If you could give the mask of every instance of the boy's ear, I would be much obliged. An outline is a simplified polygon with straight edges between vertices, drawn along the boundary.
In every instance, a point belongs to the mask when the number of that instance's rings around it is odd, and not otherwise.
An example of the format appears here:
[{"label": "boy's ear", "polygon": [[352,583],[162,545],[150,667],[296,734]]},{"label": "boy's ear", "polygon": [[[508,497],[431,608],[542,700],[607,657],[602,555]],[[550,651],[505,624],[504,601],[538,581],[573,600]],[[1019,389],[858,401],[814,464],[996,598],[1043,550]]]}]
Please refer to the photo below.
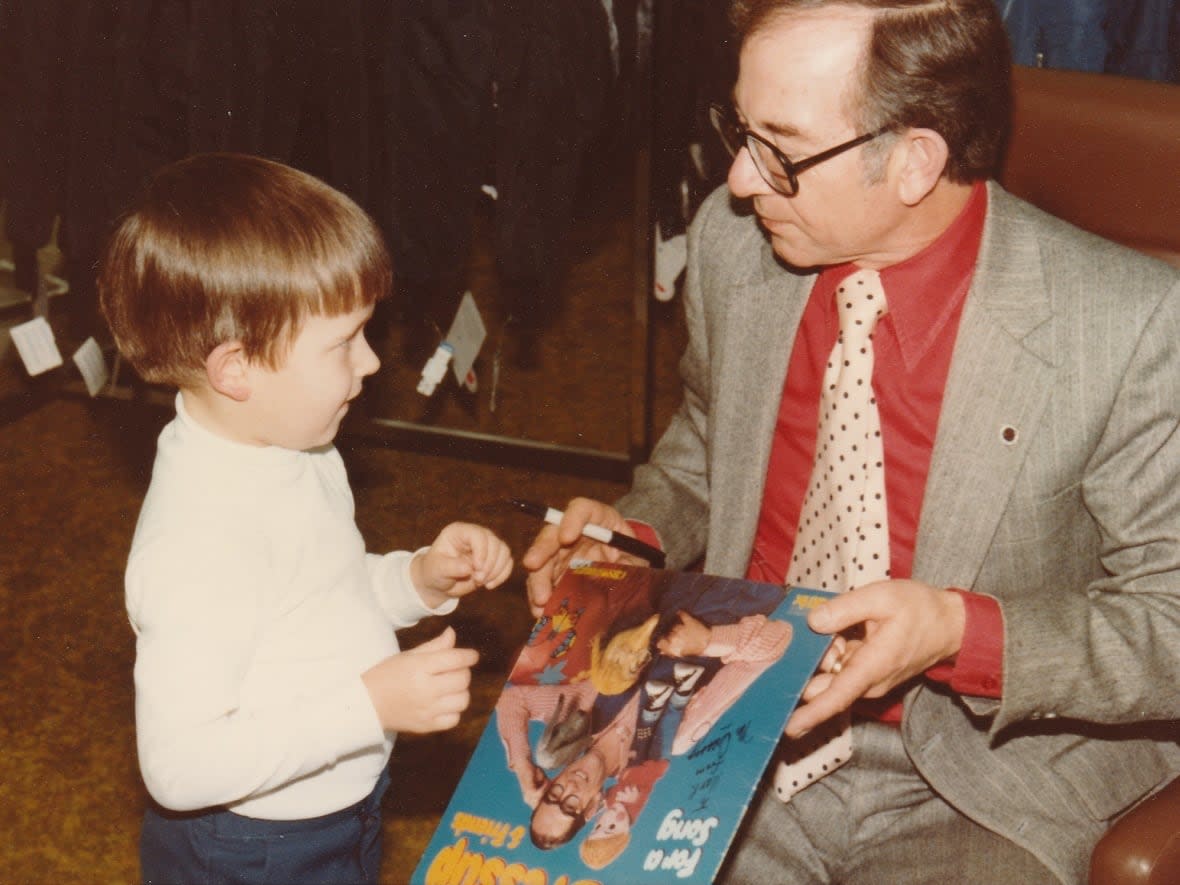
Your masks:
[{"label": "boy's ear", "polygon": [[209,384],[217,392],[237,402],[244,402],[249,399],[251,392],[248,369],[249,365],[242,343],[236,340],[221,343],[212,350],[206,359],[205,369]]}]

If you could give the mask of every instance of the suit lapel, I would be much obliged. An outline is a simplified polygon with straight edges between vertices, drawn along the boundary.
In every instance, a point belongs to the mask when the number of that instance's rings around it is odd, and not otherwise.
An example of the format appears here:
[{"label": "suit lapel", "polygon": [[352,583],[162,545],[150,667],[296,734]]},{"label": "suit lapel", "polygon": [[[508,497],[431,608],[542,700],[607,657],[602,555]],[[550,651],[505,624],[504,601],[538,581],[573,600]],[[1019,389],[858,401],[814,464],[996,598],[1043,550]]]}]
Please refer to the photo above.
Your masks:
[{"label": "suit lapel", "polygon": [[1016,215],[1018,203],[999,188],[989,184],[989,209],[977,267],[957,336],[926,487],[914,559],[914,577],[939,586],[972,587],[1005,508],[1034,431],[1049,398],[1054,375],[1051,314],[1041,254],[1029,223]]},{"label": "suit lapel", "polygon": [[787,272],[776,262],[768,245],[763,244],[761,253],[762,271],[752,282],[732,289],[715,360],[717,366],[712,436],[711,517],[708,571],[719,574],[745,574],[760,512],[769,459],[791,347],[814,277]]},{"label": "suit lapel", "polygon": [[[1018,216],[1020,203],[993,184],[989,186],[989,208],[978,264],[959,328],[928,477],[914,559],[914,577],[937,585],[972,586],[1001,518],[1033,432],[1050,396],[1053,378],[1052,319],[1040,251],[1028,221]],[[765,485],[767,467],[791,346],[815,276],[786,273],[763,243],[761,273],[751,282],[733,287],[718,328],[722,330],[713,357],[715,385],[711,435],[711,518],[706,569],[715,574],[744,574],[748,564]]]}]

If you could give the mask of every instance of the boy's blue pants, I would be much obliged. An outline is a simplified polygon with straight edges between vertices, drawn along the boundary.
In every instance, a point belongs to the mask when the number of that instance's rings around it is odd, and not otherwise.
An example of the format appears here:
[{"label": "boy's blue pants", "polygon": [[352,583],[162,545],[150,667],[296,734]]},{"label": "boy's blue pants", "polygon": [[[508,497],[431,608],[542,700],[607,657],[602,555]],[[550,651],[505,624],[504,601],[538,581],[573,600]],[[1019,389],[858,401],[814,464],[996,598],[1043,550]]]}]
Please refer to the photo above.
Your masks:
[{"label": "boy's blue pants", "polygon": [[142,880],[147,885],[302,885],[377,884],[381,855],[381,801],[390,779],[386,771],[369,797],[347,808],[321,817],[289,821],[251,819],[222,809],[186,814],[169,812],[151,804],[145,814],[140,847]]}]

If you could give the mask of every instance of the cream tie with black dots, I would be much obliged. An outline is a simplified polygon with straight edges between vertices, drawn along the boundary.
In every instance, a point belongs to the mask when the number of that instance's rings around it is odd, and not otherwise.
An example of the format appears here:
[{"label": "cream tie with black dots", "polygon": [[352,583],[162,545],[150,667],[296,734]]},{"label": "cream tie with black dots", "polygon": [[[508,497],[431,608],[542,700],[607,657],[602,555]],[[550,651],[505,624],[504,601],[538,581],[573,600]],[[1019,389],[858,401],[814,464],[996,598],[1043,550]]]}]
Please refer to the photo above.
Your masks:
[{"label": "cream tie with black dots", "polygon": [[[800,516],[793,555],[787,576],[788,584],[840,592],[889,577],[889,540],[885,493],[883,451],[878,410],[871,383],[873,367],[872,333],[887,307],[878,272],[862,269],[845,280],[836,291],[840,331],[824,373],[814,465]],[[784,757],[775,775],[775,792],[783,801],[848,760],[852,750],[850,718],[846,715],[832,720],[799,740],[783,740]]]}]

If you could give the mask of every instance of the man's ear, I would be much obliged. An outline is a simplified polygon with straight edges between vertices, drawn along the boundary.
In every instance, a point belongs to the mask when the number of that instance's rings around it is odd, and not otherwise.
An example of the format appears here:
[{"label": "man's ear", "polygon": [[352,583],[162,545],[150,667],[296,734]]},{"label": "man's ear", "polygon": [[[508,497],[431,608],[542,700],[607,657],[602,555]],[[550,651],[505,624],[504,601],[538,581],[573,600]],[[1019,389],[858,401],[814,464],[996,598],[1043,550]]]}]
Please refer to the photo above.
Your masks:
[{"label": "man's ear", "polygon": [[242,342],[235,340],[221,343],[212,350],[206,359],[205,368],[209,384],[215,391],[237,402],[246,402],[252,393],[249,378],[249,361],[246,356]]},{"label": "man's ear", "polygon": [[908,206],[916,206],[931,193],[945,172],[949,150],[944,138],[932,129],[914,128],[906,131],[900,138],[900,144],[896,146],[894,157],[899,165],[897,184],[899,197]]}]

